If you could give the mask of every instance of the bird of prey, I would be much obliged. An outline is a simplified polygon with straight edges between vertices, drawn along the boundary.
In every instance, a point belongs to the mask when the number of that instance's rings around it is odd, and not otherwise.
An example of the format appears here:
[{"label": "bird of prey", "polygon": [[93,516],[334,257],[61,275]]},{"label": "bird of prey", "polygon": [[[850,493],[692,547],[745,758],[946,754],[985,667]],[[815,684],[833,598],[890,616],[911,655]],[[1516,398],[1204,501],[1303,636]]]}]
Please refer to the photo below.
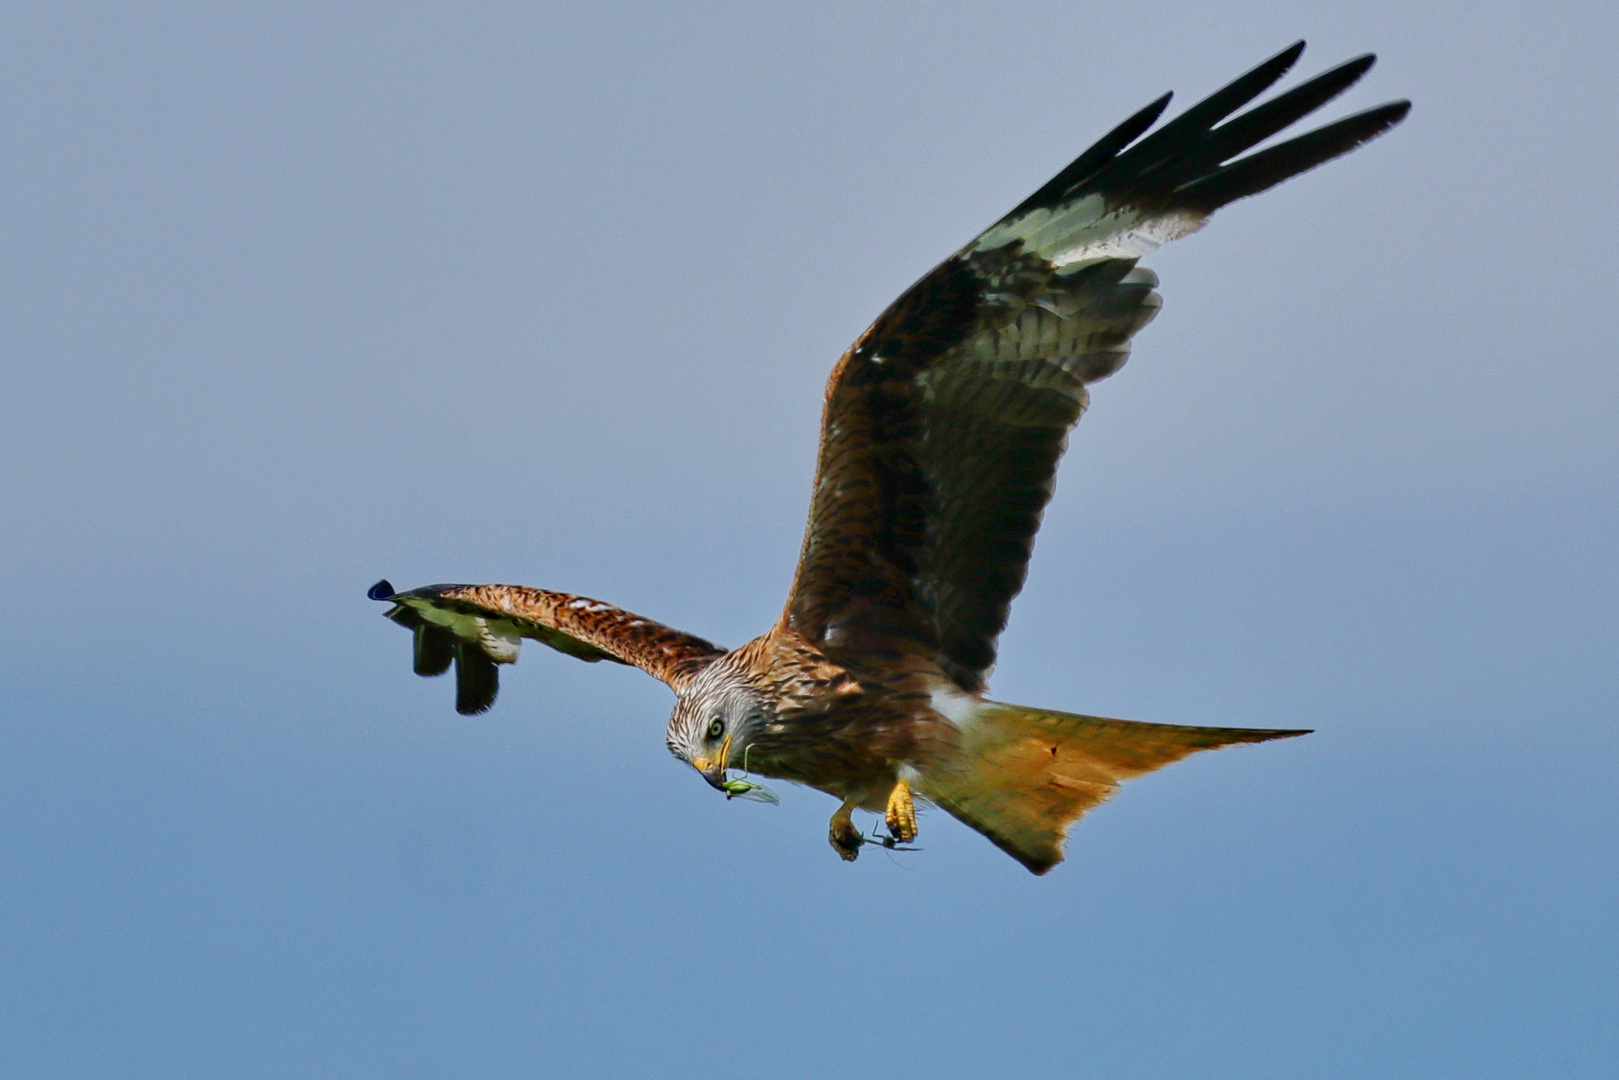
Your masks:
[{"label": "bird of prey", "polygon": [[[438,585],[399,592],[382,580],[368,594],[393,605],[386,616],[413,630],[415,672],[431,677],[456,667],[456,711],[482,714],[497,696],[497,665],[513,663],[526,637],[583,660],[633,664],[666,683],[678,697],[666,731],[670,751],[727,795],[759,792],[746,774],[782,778],[827,792],[841,802],[829,823],[830,844],[848,861],[867,843],[908,844],[917,834],[915,800],[928,800],[977,830],[1037,875],[1060,862],[1069,825],[1128,780],[1204,749],[1301,735],[1307,732],[1151,724],[1003,704],[984,696],[999,637],[1020,587],[1068,434],[1088,405],[1087,385],[1119,371],[1133,337],[1158,311],[1157,277],[1136,261],[1159,246],[1200,229],[1214,212],[1356,148],[1402,121],[1410,104],[1401,100],[1355,114],[1252,153],[1247,152],[1351,87],[1375,61],[1363,55],[1240,113],[1289,69],[1304,49],[1300,41],[1150,133],[1171,98],[1168,93],[1125,120],[1033,194],[906,290],[838,360],[826,388],[818,466],[799,564],[781,617],[764,635],[731,650],[594,599],[516,585]],[[883,813],[888,833],[865,836],[852,821],[856,809]]]}]

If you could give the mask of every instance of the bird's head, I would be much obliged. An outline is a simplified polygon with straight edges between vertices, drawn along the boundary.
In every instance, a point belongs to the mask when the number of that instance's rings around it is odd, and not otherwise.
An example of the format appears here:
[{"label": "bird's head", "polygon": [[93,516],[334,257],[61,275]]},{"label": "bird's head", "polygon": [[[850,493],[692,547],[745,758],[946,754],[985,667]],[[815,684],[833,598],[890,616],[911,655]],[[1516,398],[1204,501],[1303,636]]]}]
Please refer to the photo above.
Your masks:
[{"label": "bird's head", "polygon": [[727,769],[746,770],[749,747],[766,721],[767,706],[761,694],[751,685],[740,665],[731,661],[735,653],[720,658],[699,673],[680,695],[668,724],[667,744],[672,754],[693,766],[709,784],[731,796],[744,793],[753,786],[727,780]]}]

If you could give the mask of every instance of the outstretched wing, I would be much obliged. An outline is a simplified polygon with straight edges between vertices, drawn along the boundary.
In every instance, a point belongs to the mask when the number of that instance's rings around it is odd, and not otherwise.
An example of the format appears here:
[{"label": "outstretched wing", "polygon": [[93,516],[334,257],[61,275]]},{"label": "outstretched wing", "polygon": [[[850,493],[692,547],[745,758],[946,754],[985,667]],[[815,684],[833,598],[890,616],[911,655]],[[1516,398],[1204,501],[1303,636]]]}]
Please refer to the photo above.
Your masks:
[{"label": "outstretched wing", "polygon": [[605,660],[637,666],[678,690],[724,650],[706,641],[593,599],[520,586],[496,585],[433,585],[397,594],[385,579],[368,590],[369,598],[394,604],[385,616],[414,631],[414,671],[423,676],[441,675],[455,664],[457,691],[456,711],[471,716],[490,709],[498,690],[498,664],[516,662],[523,637],[533,639],[590,663]]},{"label": "outstretched wing", "polygon": [[964,691],[982,691],[1012,600],[1023,584],[1033,542],[1069,432],[1087,405],[1086,384],[1111,375],[1125,362],[1130,339],[1159,309],[1155,277],[1135,261],[1161,244],[1198,229],[1213,211],[1345,153],[1398,123],[1410,106],[1400,101],[1351,116],[1247,157],[1238,156],[1341,93],[1372,65],[1372,56],[1360,57],[1226,121],[1287,71],[1303,49],[1302,41],[1145,137],[1169,101],[1168,94],[1120,125],[973,242],[929,273],[897,300],[838,362],[827,389],[818,471],[801,559],[782,620],[841,661],[934,666]]}]

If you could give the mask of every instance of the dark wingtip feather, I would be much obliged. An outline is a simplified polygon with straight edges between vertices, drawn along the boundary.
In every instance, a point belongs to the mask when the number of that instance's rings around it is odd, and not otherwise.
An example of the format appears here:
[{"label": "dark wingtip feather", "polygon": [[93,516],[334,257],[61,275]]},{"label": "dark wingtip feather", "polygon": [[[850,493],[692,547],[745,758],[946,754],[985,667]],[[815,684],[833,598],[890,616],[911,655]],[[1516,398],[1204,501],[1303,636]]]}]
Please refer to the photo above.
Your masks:
[{"label": "dark wingtip feather", "polygon": [[425,622],[418,622],[414,627],[413,654],[413,670],[419,676],[430,677],[442,675],[455,659],[455,647],[456,639],[453,633],[441,627],[437,627]]},{"label": "dark wingtip feather", "polygon": [[1253,100],[1286,74],[1304,51],[1305,42],[1301,39],[1192,106],[1157,130],[1109,161],[1087,182],[1096,190],[1105,190],[1183,153],[1204,139],[1212,127]]},{"label": "dark wingtip feather", "polygon": [[1253,100],[1289,72],[1305,50],[1306,42],[1300,39],[1190,108],[1170,125],[1181,124],[1194,128],[1210,126]]},{"label": "dark wingtip feather", "polygon": [[1256,194],[1352,150],[1395,126],[1408,114],[1412,103],[1401,100],[1353,115],[1273,147],[1237,160],[1207,176],[1177,190],[1175,201],[1208,213],[1232,202]]},{"label": "dark wingtip feather", "polygon": [[1269,101],[1220,125],[1212,134],[1245,130],[1250,141],[1234,150],[1232,156],[1316,110],[1341,94],[1357,82],[1375,65],[1376,55],[1368,53],[1350,60],[1316,76]]},{"label": "dark wingtip feather", "polygon": [[493,704],[498,692],[498,666],[477,644],[458,640],[455,647],[455,661],[457,685],[456,710],[460,715],[471,716],[487,712]]},{"label": "dark wingtip feather", "polygon": [[1231,82],[1192,107],[1189,112],[1203,110],[1226,115],[1250,101],[1289,72],[1306,49],[1306,41],[1300,39]]},{"label": "dark wingtip feather", "polygon": [[1109,162],[1121,151],[1154,124],[1172,100],[1173,92],[1167,92],[1125,120],[1087,149],[1050,180],[1007,214],[1003,220],[1043,206],[1050,206],[1062,201],[1076,187]]},{"label": "dark wingtip feather", "polygon": [[368,599],[375,601],[391,601],[396,595],[391,583],[386,579],[381,579],[368,589],[367,594]]},{"label": "dark wingtip feather", "polygon": [[1298,86],[1219,125],[1185,152],[1154,167],[1135,181],[1142,191],[1170,191],[1194,182],[1337,97],[1363,77],[1375,61],[1375,55],[1365,54],[1319,75]]}]

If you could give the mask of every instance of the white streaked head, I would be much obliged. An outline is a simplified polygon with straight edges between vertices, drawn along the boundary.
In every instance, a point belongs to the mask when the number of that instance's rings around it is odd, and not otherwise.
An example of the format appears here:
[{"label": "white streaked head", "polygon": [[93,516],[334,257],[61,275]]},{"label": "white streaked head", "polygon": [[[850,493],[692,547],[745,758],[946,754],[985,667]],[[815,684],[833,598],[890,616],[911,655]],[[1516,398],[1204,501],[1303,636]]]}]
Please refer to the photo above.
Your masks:
[{"label": "white streaked head", "polygon": [[736,653],[721,657],[698,674],[680,695],[668,723],[666,742],[672,754],[693,766],[712,786],[725,791],[727,768],[746,768],[747,749],[754,734],[765,721],[768,709],[758,692],[750,684],[736,663],[727,663]]}]

